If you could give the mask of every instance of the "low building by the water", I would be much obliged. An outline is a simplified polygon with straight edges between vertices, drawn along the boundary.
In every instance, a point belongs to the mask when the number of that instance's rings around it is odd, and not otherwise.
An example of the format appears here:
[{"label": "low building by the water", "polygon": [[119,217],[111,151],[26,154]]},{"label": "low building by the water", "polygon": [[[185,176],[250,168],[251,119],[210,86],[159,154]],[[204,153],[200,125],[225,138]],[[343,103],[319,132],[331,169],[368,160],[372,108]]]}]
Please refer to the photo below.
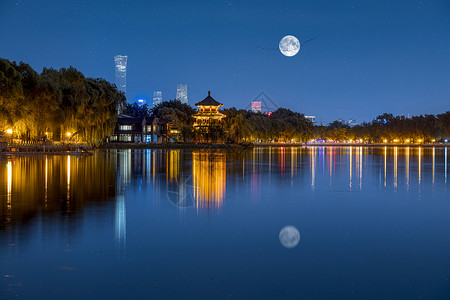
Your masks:
[{"label": "low building by the water", "polygon": [[195,104],[199,109],[198,113],[194,114],[193,117],[195,118],[194,127],[195,129],[202,128],[208,128],[212,123],[216,122],[220,122],[220,121],[227,116],[219,111],[219,107],[222,107],[223,105],[211,97],[209,90],[208,92],[208,96],[203,100]]},{"label": "low building by the water", "polygon": [[161,120],[155,117],[133,117],[122,114],[119,115],[113,135],[109,137],[109,142],[142,143],[151,143],[171,141],[172,137],[171,133],[173,132],[171,124],[168,120],[161,119]]}]

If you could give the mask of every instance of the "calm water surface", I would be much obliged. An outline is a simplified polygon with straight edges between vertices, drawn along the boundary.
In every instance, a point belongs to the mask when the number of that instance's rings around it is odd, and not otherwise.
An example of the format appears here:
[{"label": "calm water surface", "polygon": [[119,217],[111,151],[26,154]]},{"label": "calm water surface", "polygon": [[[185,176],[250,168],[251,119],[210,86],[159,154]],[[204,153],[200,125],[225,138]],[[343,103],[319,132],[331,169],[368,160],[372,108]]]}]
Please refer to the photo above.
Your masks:
[{"label": "calm water surface", "polygon": [[[165,150],[134,150],[98,152],[92,157],[82,158],[63,156],[35,157],[0,157],[0,299],[125,299],[199,298],[274,299],[284,298],[323,299],[450,299],[450,207],[447,148],[350,148],[319,147],[315,148],[268,148],[237,152]],[[280,230],[287,225],[295,226],[300,233],[300,241],[295,248],[285,248],[279,241]]]}]

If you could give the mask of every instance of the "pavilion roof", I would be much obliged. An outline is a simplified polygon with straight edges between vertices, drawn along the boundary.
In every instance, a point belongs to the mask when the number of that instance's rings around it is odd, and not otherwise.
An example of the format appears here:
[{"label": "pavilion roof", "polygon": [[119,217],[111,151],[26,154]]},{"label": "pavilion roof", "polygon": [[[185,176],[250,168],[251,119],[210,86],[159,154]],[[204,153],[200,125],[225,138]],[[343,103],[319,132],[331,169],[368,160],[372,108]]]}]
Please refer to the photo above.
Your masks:
[{"label": "pavilion roof", "polygon": [[210,91],[208,91],[208,96],[206,98],[199,102],[194,105],[199,106],[222,106],[224,105],[220,103],[214,99],[210,96]]}]

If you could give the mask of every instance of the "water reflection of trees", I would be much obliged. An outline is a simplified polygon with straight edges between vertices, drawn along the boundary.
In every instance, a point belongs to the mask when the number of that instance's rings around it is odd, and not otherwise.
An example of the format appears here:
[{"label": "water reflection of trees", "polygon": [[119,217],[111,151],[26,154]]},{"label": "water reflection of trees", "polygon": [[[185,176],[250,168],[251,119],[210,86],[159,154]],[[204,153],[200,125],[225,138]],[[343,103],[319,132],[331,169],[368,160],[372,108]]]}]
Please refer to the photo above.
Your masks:
[{"label": "water reflection of trees", "polygon": [[64,156],[30,157],[1,157],[0,174],[0,191],[2,208],[0,214],[0,226],[17,223],[24,222],[39,213],[45,214],[57,212],[70,213],[80,210],[88,202],[101,202],[116,195],[116,176],[115,172],[117,161],[114,153],[107,153],[101,152],[92,157],[80,158]]}]

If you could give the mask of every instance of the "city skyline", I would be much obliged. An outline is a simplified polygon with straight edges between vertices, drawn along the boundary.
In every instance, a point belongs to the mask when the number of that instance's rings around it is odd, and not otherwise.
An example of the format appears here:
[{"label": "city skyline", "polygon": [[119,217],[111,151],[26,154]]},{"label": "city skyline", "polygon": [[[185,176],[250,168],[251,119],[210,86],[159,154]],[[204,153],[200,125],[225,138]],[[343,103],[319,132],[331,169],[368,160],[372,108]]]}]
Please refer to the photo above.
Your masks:
[{"label": "city skyline", "polygon": [[[0,24],[5,42],[0,45],[1,56],[11,60],[28,62],[38,72],[44,67],[59,68],[73,66],[91,78],[101,77],[115,83],[115,75],[111,67],[111,57],[120,53],[132,57],[133,62],[128,64],[126,89],[129,103],[139,99],[151,99],[153,90],[160,90],[166,95],[173,95],[173,86],[180,82],[188,83],[191,101],[201,100],[206,90],[213,90],[227,107],[244,108],[259,91],[266,91],[280,106],[325,120],[348,119],[354,117],[361,121],[368,121],[385,112],[401,115],[437,114],[449,110],[450,80],[447,76],[450,62],[446,53],[450,52],[450,41],[448,33],[450,29],[450,4],[445,0],[421,1],[378,1],[377,5],[353,0],[337,4],[332,0],[298,2],[289,0],[282,5],[265,1],[254,3],[250,1],[227,1],[214,3],[199,1],[189,4],[179,1],[170,3],[109,1],[81,2],[70,1],[57,4],[50,0],[38,2],[4,1],[0,4]],[[281,37],[294,34],[302,43],[312,38],[317,38],[302,46],[298,54],[292,57],[286,57],[276,50]],[[28,44],[17,42],[19,37]]]}]

